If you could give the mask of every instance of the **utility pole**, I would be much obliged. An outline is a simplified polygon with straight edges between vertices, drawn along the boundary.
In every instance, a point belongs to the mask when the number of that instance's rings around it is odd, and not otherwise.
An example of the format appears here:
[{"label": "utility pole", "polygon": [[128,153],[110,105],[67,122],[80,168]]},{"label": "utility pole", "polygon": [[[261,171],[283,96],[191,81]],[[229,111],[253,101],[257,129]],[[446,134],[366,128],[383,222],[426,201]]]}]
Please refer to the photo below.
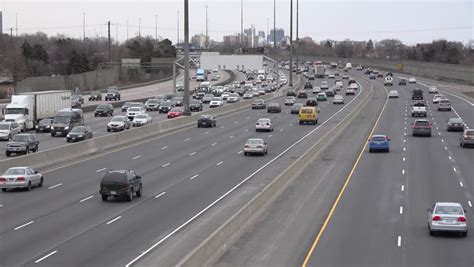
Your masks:
[{"label": "utility pole", "polygon": [[141,39],[141,18],[139,18],[139,26],[138,24],[139,28],[139,36]]},{"label": "utility pole", "polygon": [[[273,27],[274,33],[273,39],[274,43],[274,48],[275,50],[277,46],[276,39],[276,0],[274,0],[274,23]],[[276,50],[275,52],[275,60],[276,58]]]},{"label": "utility pole", "polygon": [[16,18],[15,16],[16,20],[16,27],[15,25],[16,33],[16,37],[18,37],[18,13],[16,13]]},{"label": "utility pole", "polygon": [[180,43],[179,42],[179,11],[177,11],[177,40],[176,44]]},{"label": "utility pole", "polygon": [[159,16],[155,15],[155,40],[158,41],[157,34],[157,21],[158,17]]},{"label": "utility pole", "polygon": [[129,23],[127,19],[126,24],[126,39],[128,42],[129,36]]},{"label": "utility pole", "polygon": [[10,28],[10,43],[13,43],[13,28]]},{"label": "utility pole", "polygon": [[116,25],[116,44],[119,45],[118,30],[118,22]]},{"label": "utility pole", "polygon": [[206,52],[208,49],[208,42],[209,38],[208,33],[208,7],[206,4],[206,33],[205,46]]},{"label": "utility pole", "polygon": [[265,38],[265,42],[268,46],[269,42],[269,18],[267,18],[267,29]]},{"label": "utility pole", "polygon": [[290,0],[290,47],[289,62],[290,66],[289,81],[289,86],[292,87],[293,85],[293,77],[292,72],[293,74],[293,60],[292,56],[293,52],[293,45],[292,41],[293,35],[293,0]]},{"label": "utility pole", "polygon": [[296,14],[296,47],[295,45],[296,53],[296,68],[297,66],[296,74],[298,74],[299,62],[299,0],[295,0],[297,1]]},{"label": "utility pole", "polygon": [[242,51],[244,46],[243,26],[243,0],[241,0],[241,34],[240,39],[241,47]]},{"label": "utility pole", "polygon": [[111,36],[110,27],[111,25],[109,20],[107,24],[108,26],[108,62],[111,62]]},{"label": "utility pole", "polygon": [[189,60],[189,19],[188,4],[188,0],[184,0],[184,115],[188,116],[192,114],[191,113],[189,107],[190,99],[189,76],[189,65],[190,67]]},{"label": "utility pole", "polygon": [[85,41],[85,17],[86,15],[84,11],[83,16],[83,41]]}]

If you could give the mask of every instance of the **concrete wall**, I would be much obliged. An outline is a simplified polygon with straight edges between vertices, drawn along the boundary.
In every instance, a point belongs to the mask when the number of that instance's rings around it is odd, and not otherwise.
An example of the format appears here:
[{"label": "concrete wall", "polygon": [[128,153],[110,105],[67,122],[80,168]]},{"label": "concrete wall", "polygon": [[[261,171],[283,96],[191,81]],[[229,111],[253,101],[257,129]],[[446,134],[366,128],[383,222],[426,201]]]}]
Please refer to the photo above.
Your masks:
[{"label": "concrete wall", "polygon": [[255,55],[218,55],[210,54],[212,55],[202,54],[200,60],[200,64],[201,68],[206,69],[220,69],[237,70],[242,68],[247,69],[263,69],[263,56]]}]

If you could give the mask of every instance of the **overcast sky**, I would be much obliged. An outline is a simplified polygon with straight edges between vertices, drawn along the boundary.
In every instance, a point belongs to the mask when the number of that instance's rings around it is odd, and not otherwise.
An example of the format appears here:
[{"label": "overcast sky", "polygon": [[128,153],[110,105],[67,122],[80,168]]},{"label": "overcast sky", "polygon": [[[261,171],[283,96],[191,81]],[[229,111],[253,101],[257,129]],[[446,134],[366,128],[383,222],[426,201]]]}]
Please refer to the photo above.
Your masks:
[{"label": "overcast sky", "polygon": [[[299,37],[309,36],[318,41],[327,39],[342,40],[346,39],[359,40],[396,38],[407,44],[414,44],[418,42],[430,42],[434,39],[442,38],[465,42],[474,39],[474,0],[417,1],[385,0],[299,0]],[[138,25],[141,17],[141,34],[155,36],[155,16],[158,15],[158,35],[176,41],[177,37],[177,11],[179,11],[180,39],[183,39],[183,5],[183,0],[94,1],[86,0],[38,1],[0,0],[0,8],[3,12],[3,31],[8,32],[11,27],[15,28],[15,17],[17,13],[19,34],[41,31],[53,36],[59,33],[78,38],[82,37],[83,12],[86,14],[86,36],[107,36],[106,22],[111,20],[112,26],[111,35],[123,41],[127,38],[127,20],[129,25],[128,34],[130,38],[138,34]],[[240,32],[240,0],[190,0],[190,34],[204,33],[206,28],[206,5],[208,6],[209,34],[212,39],[222,41],[223,36]],[[244,28],[249,28],[253,23],[257,30],[267,31],[267,18],[271,29],[273,25],[273,0],[244,0]],[[289,35],[289,0],[276,0],[276,28],[285,28],[285,34]],[[296,13],[296,0],[293,1]]]}]

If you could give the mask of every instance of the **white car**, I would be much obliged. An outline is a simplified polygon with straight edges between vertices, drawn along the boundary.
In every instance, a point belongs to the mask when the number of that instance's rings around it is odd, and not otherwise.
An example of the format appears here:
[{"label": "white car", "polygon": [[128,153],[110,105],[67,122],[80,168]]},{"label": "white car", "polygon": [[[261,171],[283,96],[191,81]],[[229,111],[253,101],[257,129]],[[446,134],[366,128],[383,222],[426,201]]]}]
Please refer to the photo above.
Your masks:
[{"label": "white car", "polygon": [[329,89],[329,86],[327,81],[322,81],[321,84],[320,88],[322,89],[320,90],[325,90]]},{"label": "white car", "polygon": [[398,98],[399,96],[399,94],[397,90],[390,90],[388,96],[390,98]]},{"label": "white car", "polygon": [[29,192],[33,186],[42,187],[44,182],[44,179],[42,174],[29,167],[12,167],[7,169],[4,174],[0,178],[0,187],[4,193],[9,189],[26,188]]},{"label": "white car", "polygon": [[227,100],[230,94],[228,93],[223,93],[221,96],[223,100]]},{"label": "white car", "polygon": [[434,94],[432,101],[434,104],[438,104],[441,99],[445,99],[445,96],[441,94],[436,94],[435,96]]},{"label": "white car", "polygon": [[254,97],[254,95],[252,91],[248,91],[244,93],[243,98],[244,99],[250,99]]},{"label": "white car", "polygon": [[148,99],[145,103],[146,109],[150,111],[154,110],[158,111],[159,107],[160,100],[152,98],[153,99]]},{"label": "white car", "polygon": [[107,127],[107,132],[114,131],[122,131],[126,129],[130,129],[130,125],[131,125],[129,118],[125,116],[115,116],[108,122]]},{"label": "white car", "polygon": [[333,104],[344,104],[344,99],[342,95],[335,95],[333,99]]},{"label": "white car", "polygon": [[438,88],[435,86],[430,86],[429,89],[429,93],[432,94],[437,94],[438,92]]},{"label": "white car", "polygon": [[211,100],[210,104],[210,108],[220,107],[224,105],[224,101],[223,101],[222,97],[215,97]]},{"label": "white car", "polygon": [[285,78],[280,78],[279,81],[279,83],[283,84],[287,84],[287,79]]},{"label": "white car", "polygon": [[3,121],[1,122],[0,123],[0,139],[3,140],[9,140],[14,136],[17,134],[21,133],[21,128],[19,124],[15,122],[9,122]]},{"label": "white car", "polygon": [[332,74],[332,73],[328,75],[328,79],[335,79],[335,74]]},{"label": "white car", "polygon": [[358,90],[358,84],[356,83],[351,83],[348,88],[356,90]]},{"label": "white car", "polygon": [[321,92],[321,88],[319,87],[314,87],[312,91],[312,94],[317,94]]},{"label": "white car", "polygon": [[336,81],[335,86],[337,86],[341,88],[343,87],[343,82],[341,81]]},{"label": "white car", "polygon": [[292,105],[296,102],[296,98],[293,96],[289,96],[285,98],[284,106],[285,105]]},{"label": "white car", "polygon": [[227,98],[227,103],[234,103],[239,102],[240,98],[240,96],[236,93],[231,93]]},{"label": "white car", "polygon": [[350,88],[347,88],[345,92],[345,95],[355,95],[356,94],[354,89]]},{"label": "white car", "polygon": [[349,76],[346,74],[342,76],[342,79],[349,79]]},{"label": "white car", "polygon": [[274,130],[274,126],[272,120],[268,118],[259,118],[256,124],[256,132],[263,131],[272,131]]},{"label": "white car", "polygon": [[417,83],[416,78],[412,77],[410,78],[409,79],[409,83],[416,83],[416,81]]},{"label": "white car", "polygon": [[258,138],[252,138],[247,140],[244,146],[244,155],[246,156],[252,154],[259,154],[263,156],[264,155],[268,153],[268,146],[266,142],[262,139]]},{"label": "white car", "polygon": [[253,89],[252,92],[254,97],[256,97],[260,96],[260,92],[256,89]]},{"label": "white car", "polygon": [[428,224],[429,234],[433,235],[438,232],[443,232],[460,233],[464,237],[466,237],[468,232],[468,226],[465,211],[460,203],[448,202],[436,202],[432,208],[428,209]]},{"label": "white car", "polygon": [[144,108],[140,107],[129,107],[127,111],[127,115],[126,115],[129,119],[133,121],[133,118],[137,115],[141,114],[145,114],[146,113]]},{"label": "white car", "polygon": [[152,122],[152,117],[148,114],[139,114],[134,117],[132,124],[135,127],[137,127],[145,125],[153,123]]}]

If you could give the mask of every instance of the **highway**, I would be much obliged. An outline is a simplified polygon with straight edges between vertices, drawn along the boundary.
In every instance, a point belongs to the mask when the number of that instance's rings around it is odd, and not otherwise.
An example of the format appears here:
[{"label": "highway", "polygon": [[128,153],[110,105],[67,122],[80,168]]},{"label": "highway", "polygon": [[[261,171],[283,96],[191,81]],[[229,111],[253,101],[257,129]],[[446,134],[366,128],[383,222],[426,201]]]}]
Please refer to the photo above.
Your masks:
[{"label": "highway", "polygon": [[[474,111],[467,98],[449,97],[454,108],[453,112],[439,112],[431,101],[432,97],[423,83],[399,86],[396,78],[393,88],[399,90],[400,98],[387,100],[383,81],[379,78],[372,82],[377,94],[357,121],[352,123],[340,140],[324,151],[320,158],[303,172],[266,213],[264,217],[230,249],[215,266],[437,266],[472,266],[474,262],[472,251],[474,240],[471,234],[465,238],[449,235],[429,236],[427,226],[428,211],[435,201],[451,201],[461,203],[468,212],[467,218],[469,227],[473,227],[472,221],[473,185],[473,149],[462,149],[459,145],[459,133],[446,132],[446,122],[448,118],[460,116],[470,128],[474,125]],[[411,137],[411,123],[415,120],[410,115],[411,92],[415,87],[422,88],[429,105],[428,117],[433,125],[433,137]],[[391,139],[391,153],[368,153],[365,143],[380,113],[380,117],[373,134],[387,134]],[[355,71],[350,71],[355,78],[365,76]]]}]

